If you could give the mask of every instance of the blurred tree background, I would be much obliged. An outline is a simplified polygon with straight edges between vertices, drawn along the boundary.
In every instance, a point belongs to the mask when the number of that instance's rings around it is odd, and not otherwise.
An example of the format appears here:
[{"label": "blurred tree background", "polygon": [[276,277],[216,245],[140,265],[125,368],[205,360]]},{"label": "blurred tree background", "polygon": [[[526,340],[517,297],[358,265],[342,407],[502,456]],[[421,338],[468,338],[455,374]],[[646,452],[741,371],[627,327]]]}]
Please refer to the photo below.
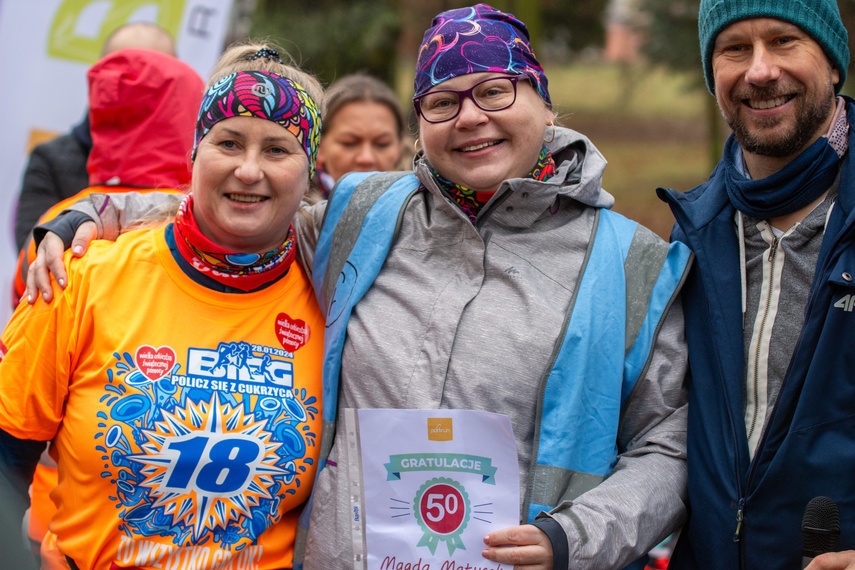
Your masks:
[{"label": "blurred tree background", "polygon": [[[354,72],[366,72],[394,84],[400,60],[413,60],[424,31],[430,24],[432,17],[441,11],[471,5],[467,2],[432,0],[317,0],[311,3],[299,0],[256,0],[251,15],[250,36],[272,39],[290,50],[303,67],[311,71],[327,84],[337,77]],[[588,0],[584,2],[568,2],[564,0],[500,0],[492,2],[493,7],[512,12],[528,25],[536,50],[542,46],[555,58],[567,58],[604,43],[604,15],[608,0]]]},{"label": "blurred tree background", "polygon": [[253,37],[269,38],[287,49],[304,68],[314,73],[326,85],[339,76],[358,71],[365,72],[394,84],[396,49],[401,30],[401,22],[393,0],[350,1],[320,0],[309,2],[294,0],[259,0],[253,15],[251,33]]},{"label": "blurred tree background", "polygon": [[[694,81],[687,87],[701,90],[706,89],[703,74],[699,72],[701,66],[698,33],[698,22],[699,0],[642,0],[639,10],[641,17],[635,28],[645,38],[640,50],[647,60],[655,65],[661,65],[671,70],[685,73]],[[722,123],[716,103],[712,97],[707,97],[705,101],[704,109],[708,128],[707,149],[710,165],[715,165],[721,155],[722,147]]]},{"label": "blurred tree background", "polygon": [[[494,0],[490,5],[513,13],[528,26],[537,55],[546,69],[553,102],[562,124],[586,134],[610,162],[604,177],[604,187],[616,197],[616,209],[666,237],[674,220],[667,208],[656,199],[654,189],[662,185],[684,191],[704,181],[720,157],[724,139],[730,133],[703,81],[697,34],[698,0]],[[304,68],[312,72],[326,85],[346,74],[365,71],[388,82],[398,92],[403,109],[411,113],[412,76],[417,50],[433,16],[444,10],[467,6],[472,2],[444,0],[316,0],[312,3],[294,0],[233,0],[242,6],[250,37],[271,39],[286,48]],[[845,25],[855,32],[855,0],[838,2]],[[855,54],[855,33],[850,33],[850,47]],[[848,85],[843,92],[855,93]]]}]

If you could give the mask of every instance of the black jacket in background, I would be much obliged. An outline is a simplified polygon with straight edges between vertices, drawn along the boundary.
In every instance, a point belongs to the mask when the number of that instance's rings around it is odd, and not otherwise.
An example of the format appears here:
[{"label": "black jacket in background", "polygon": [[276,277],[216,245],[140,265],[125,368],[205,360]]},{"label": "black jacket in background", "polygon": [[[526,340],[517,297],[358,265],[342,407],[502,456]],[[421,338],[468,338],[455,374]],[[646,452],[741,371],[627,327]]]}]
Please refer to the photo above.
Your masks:
[{"label": "black jacket in background", "polygon": [[89,186],[89,178],[86,166],[89,153],[92,146],[87,113],[87,117],[70,132],[34,147],[25,170],[15,218],[15,239],[18,250],[24,247],[31,231],[42,214],[59,202],[76,194]]}]

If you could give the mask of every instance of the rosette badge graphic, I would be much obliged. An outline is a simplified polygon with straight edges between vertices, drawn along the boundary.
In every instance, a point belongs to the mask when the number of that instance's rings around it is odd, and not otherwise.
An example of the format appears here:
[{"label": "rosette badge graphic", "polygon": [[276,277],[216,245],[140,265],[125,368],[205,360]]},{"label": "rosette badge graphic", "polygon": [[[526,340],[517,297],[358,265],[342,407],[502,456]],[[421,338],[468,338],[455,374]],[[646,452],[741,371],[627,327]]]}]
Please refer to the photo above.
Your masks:
[{"label": "rosette badge graphic", "polygon": [[[466,528],[473,513],[468,494],[463,484],[456,480],[446,477],[434,477],[426,481],[416,493],[413,502],[413,514],[423,534],[416,547],[427,547],[434,556],[439,542],[445,541],[450,555],[457,549],[466,550],[461,536]],[[389,462],[384,464],[388,481],[401,480],[402,473],[439,471],[466,475],[475,475],[480,484],[495,485],[496,468],[489,457],[452,453],[410,453],[389,456]],[[488,515],[487,511],[475,511],[476,515]],[[475,506],[479,508],[487,506],[490,502]],[[398,511],[402,507],[392,507]],[[476,516],[477,520],[485,520]]]},{"label": "rosette badge graphic", "polygon": [[450,555],[457,549],[465,550],[461,535],[469,522],[471,507],[468,495],[462,484],[450,478],[438,477],[426,481],[416,494],[414,500],[414,511],[416,520],[424,533],[417,546],[426,546],[432,555],[436,554],[436,550],[440,541],[445,541]]}]

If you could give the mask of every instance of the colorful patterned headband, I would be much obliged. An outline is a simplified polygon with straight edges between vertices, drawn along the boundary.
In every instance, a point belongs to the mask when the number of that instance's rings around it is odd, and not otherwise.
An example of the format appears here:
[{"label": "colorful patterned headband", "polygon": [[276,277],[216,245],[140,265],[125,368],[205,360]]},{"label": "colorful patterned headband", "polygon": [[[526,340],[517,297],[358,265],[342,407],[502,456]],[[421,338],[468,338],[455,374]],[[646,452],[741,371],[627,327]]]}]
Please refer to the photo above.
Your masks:
[{"label": "colorful patterned headband", "polygon": [[419,52],[414,84],[416,96],[421,95],[440,83],[457,76],[480,72],[500,72],[528,76],[532,83],[546,103],[551,106],[547,79],[533,52],[525,24],[510,14],[499,11],[486,4],[479,4],[471,7],[445,11],[434,18],[431,28],[426,31]]},{"label": "colorful patterned headband", "polygon": [[193,154],[194,160],[199,143],[215,124],[222,120],[237,116],[249,116],[270,120],[280,125],[293,134],[303,147],[309,162],[309,175],[313,177],[321,130],[321,117],[317,104],[301,86],[290,79],[265,71],[240,71],[224,78],[211,87],[204,96],[197,121]]}]

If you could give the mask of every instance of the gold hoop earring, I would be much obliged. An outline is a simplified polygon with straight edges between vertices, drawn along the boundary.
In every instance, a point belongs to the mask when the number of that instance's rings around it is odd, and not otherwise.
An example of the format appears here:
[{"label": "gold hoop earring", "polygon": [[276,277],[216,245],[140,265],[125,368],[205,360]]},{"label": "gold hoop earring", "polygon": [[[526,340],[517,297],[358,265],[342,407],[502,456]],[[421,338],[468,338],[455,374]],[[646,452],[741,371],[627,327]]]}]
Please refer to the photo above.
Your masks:
[{"label": "gold hoop earring", "polygon": [[549,127],[553,128],[552,129],[552,132],[551,137],[547,141],[545,137],[543,138],[545,139],[543,139],[545,143],[550,143],[554,141],[555,135],[555,130],[554,121],[550,121]]},{"label": "gold hoop earring", "polygon": [[414,152],[417,153],[419,152],[419,139],[417,138],[414,142]]}]

